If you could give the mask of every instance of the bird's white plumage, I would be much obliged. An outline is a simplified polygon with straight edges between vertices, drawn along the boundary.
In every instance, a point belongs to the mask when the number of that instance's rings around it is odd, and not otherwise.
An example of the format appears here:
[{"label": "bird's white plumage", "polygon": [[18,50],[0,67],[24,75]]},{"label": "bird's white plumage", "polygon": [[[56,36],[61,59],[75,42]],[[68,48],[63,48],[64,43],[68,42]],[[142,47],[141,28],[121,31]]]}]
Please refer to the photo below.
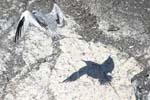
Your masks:
[{"label": "bird's white plumage", "polygon": [[[21,32],[25,33],[27,30],[30,24],[35,26],[40,29],[40,30],[45,31],[53,37],[58,37],[59,35],[59,33],[57,31],[57,26],[63,26],[64,16],[61,10],[57,4],[55,3],[54,2],[53,8],[51,12],[49,14],[45,15],[40,12],[36,11],[32,11],[32,14],[31,12],[27,10],[23,12],[20,18],[16,33],[15,40],[15,42],[17,38],[18,40],[21,33]],[[23,31],[22,29],[23,27]]]},{"label": "bird's white plumage", "polygon": [[24,29],[24,33],[26,31],[30,23],[31,24],[32,24],[37,27],[41,29],[43,28],[41,26],[34,17],[32,13],[30,11],[26,10],[26,11],[22,13],[21,18],[22,20],[22,17],[25,17],[24,26],[23,24]]}]

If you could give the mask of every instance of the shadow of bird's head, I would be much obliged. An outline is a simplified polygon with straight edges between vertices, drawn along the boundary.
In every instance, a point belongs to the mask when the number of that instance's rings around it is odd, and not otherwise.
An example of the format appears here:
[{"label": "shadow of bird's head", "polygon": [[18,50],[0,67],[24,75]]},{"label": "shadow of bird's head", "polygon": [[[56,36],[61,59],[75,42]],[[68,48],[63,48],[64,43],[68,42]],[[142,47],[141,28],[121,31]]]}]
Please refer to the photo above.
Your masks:
[{"label": "shadow of bird's head", "polygon": [[112,73],[112,72],[114,69],[114,62],[111,56],[109,56],[101,65],[102,70],[106,73]]}]

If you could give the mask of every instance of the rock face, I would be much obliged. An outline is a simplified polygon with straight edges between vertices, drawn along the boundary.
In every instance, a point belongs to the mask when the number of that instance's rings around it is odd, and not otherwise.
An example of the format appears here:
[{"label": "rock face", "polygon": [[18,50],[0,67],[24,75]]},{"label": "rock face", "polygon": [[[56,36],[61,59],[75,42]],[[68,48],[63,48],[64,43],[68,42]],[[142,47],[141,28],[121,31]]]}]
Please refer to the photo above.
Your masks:
[{"label": "rock face", "polygon": [[148,69],[146,70],[145,70],[136,75],[132,78],[132,84],[133,84],[136,96],[136,99],[139,100],[150,100],[150,91],[149,93],[150,89],[150,70]]},{"label": "rock face", "polygon": [[[143,33],[146,27],[144,25],[141,20],[131,17],[129,18],[122,14],[117,15],[119,10],[120,10],[126,14],[124,7],[124,3],[134,4],[133,2],[116,0],[111,0],[112,2],[108,0],[60,0],[56,0],[62,9],[66,17],[65,20],[65,26],[57,30],[65,37],[58,41],[52,42],[51,38],[44,34],[45,33],[32,26],[28,30],[17,44],[13,42],[18,19],[19,19],[21,12],[27,9],[31,11],[36,9],[43,12],[45,14],[51,11],[53,4],[52,0],[1,0],[0,3],[0,63],[0,100],[150,100],[149,83],[149,71],[145,71],[137,75],[136,74],[140,72],[145,68],[149,66],[149,60],[148,51],[150,46],[149,43],[149,36],[147,33]],[[123,9],[115,10],[119,7]],[[131,83],[132,78],[133,88]],[[135,12],[131,12],[132,15]],[[130,10],[134,8],[129,8]]]},{"label": "rock face", "polygon": [[[33,28],[26,37],[22,44],[17,44],[17,50],[19,49],[18,45],[22,45],[19,47],[25,49],[21,50],[23,59],[25,64],[19,66],[24,66],[19,73],[9,81],[5,89],[5,96],[3,96],[3,100],[42,100],[56,100],[70,100],[74,99],[79,100],[79,99],[94,100],[101,98],[103,100],[114,100],[112,99],[121,100],[130,100],[128,99],[134,100],[134,94],[132,89],[130,80],[134,75],[140,71],[140,67],[136,61],[133,57],[129,57],[127,53],[122,53],[118,50],[111,46],[107,46],[101,43],[86,42],[85,40],[81,40],[82,37],[75,32],[75,28],[79,28],[78,24],[75,23],[71,17],[66,18],[67,25],[59,30],[66,38],[60,40],[52,45],[51,38],[46,37],[43,33]],[[112,70],[112,79],[110,83],[101,84],[99,80],[102,75],[98,76],[99,70],[97,73],[93,69],[95,68],[93,64],[89,70],[91,74],[86,74],[82,76],[76,80],[72,82],[62,82],[73,73],[86,66],[87,66],[83,60],[87,61],[91,61],[105,67],[110,67],[112,62],[114,67]],[[106,62],[109,56],[111,57],[112,61],[107,63],[107,65],[103,63]],[[125,91],[129,91],[126,94]],[[87,71],[83,70],[85,72]],[[36,32],[36,37],[35,35]]]}]

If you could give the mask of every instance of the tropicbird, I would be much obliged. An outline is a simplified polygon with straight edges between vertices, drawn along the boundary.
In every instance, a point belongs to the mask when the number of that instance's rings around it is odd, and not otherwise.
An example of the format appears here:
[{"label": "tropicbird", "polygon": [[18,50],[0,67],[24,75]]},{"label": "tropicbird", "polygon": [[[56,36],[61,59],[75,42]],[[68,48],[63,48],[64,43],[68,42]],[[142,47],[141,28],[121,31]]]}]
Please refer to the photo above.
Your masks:
[{"label": "tropicbird", "polygon": [[60,33],[58,32],[57,31],[57,26],[63,26],[64,22],[63,24],[64,20],[64,16],[62,11],[58,5],[54,2],[54,4],[51,12],[45,15],[44,15],[40,12],[35,10],[31,12],[27,10],[22,13],[17,27],[15,37],[15,42],[17,42],[21,36],[22,30],[24,34],[25,33],[30,24],[35,26],[41,30],[45,32],[45,31],[49,33],[51,34],[49,35],[53,38],[54,37],[59,37]]}]

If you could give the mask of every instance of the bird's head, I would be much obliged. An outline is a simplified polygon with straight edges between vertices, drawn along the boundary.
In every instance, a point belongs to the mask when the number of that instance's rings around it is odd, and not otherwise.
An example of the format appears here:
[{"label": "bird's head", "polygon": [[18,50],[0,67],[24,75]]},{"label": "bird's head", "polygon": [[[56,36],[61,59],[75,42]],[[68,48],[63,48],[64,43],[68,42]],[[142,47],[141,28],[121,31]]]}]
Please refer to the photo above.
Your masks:
[{"label": "bird's head", "polygon": [[32,14],[35,14],[39,11],[35,10],[34,10],[33,9]]}]

